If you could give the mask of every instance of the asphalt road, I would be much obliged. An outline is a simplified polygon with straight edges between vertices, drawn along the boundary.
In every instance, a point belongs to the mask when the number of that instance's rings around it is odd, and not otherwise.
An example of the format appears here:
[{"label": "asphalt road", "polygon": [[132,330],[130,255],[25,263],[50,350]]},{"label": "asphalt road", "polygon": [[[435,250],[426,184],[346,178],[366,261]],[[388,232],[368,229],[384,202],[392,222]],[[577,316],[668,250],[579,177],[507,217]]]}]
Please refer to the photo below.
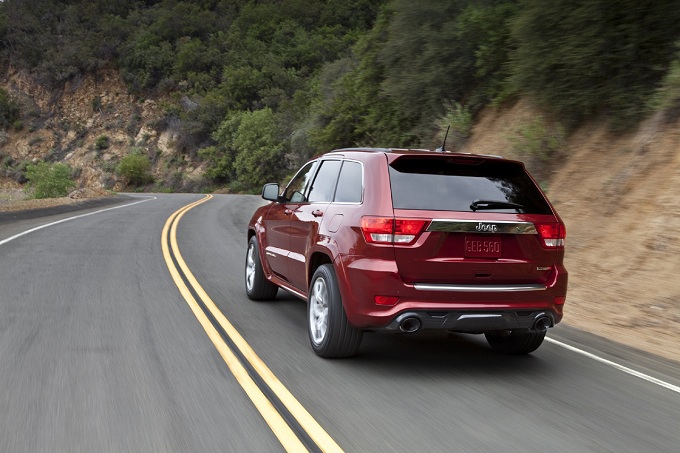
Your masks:
[{"label": "asphalt road", "polygon": [[[169,217],[180,208],[202,198],[201,194],[141,196],[75,212],[45,212],[43,217],[0,216],[0,452],[75,451],[183,451],[274,452],[284,448],[231,371],[173,281],[161,248],[161,233]],[[549,341],[529,357],[507,357],[492,353],[482,337],[436,333],[405,335],[366,334],[357,358],[327,361],[313,355],[305,332],[305,303],[281,291],[276,301],[255,303],[246,298],[243,287],[246,222],[261,199],[251,196],[218,195],[188,211],[178,222],[176,238],[183,260],[208,295],[277,378],[343,450],[361,452],[456,451],[680,452],[680,372],[677,365],[561,325],[551,331]],[[619,365],[659,381],[651,382],[615,366]],[[593,354],[595,358],[562,347],[564,343]],[[62,221],[17,237],[20,233],[57,221]]]}]

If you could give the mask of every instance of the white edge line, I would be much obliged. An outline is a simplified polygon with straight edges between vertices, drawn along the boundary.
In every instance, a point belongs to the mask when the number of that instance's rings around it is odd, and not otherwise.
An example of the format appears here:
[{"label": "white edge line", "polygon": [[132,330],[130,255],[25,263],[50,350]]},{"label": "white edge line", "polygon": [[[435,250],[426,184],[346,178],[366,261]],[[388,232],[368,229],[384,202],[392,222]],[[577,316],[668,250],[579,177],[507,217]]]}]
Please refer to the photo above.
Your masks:
[{"label": "white edge line", "polygon": [[575,347],[547,337],[544,339],[549,342],[562,347],[568,350],[572,351],[609,366],[626,373],[649,382],[660,386],[680,394],[680,387],[666,382],[643,373],[624,366]]},{"label": "white edge line", "polygon": [[131,206],[145,202],[157,199],[157,197],[153,196],[152,197],[139,201],[132,203],[127,204],[104,209],[63,219],[33,228],[0,241],[0,246],[18,238],[33,232],[68,221],[73,220],[108,211],[122,208]]}]

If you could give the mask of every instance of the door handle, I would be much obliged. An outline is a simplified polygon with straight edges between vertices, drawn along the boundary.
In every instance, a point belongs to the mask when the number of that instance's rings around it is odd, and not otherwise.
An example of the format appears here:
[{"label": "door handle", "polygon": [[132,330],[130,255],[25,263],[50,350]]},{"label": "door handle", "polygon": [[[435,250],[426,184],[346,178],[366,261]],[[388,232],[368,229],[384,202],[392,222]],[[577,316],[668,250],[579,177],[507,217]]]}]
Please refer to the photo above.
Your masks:
[{"label": "door handle", "polygon": [[290,215],[294,212],[290,209],[285,209],[284,212],[284,214],[289,215]]},{"label": "door handle", "polygon": [[319,210],[314,210],[312,213],[313,216],[316,217],[321,217],[323,215],[323,211]]}]

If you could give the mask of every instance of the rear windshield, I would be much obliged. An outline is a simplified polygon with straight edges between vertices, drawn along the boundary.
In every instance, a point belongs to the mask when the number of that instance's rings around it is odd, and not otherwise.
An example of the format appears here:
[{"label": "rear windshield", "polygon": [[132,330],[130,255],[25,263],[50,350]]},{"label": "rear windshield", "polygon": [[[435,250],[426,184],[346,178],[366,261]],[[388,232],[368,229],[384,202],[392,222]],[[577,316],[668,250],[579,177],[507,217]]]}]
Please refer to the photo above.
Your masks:
[{"label": "rear windshield", "polygon": [[[436,157],[404,156],[394,161],[389,168],[393,202],[393,208],[398,209],[410,209],[471,212],[476,210],[488,212],[543,214],[553,214],[539,190],[520,164],[506,161],[472,159],[461,157]],[[492,202],[485,205],[481,202]]]}]

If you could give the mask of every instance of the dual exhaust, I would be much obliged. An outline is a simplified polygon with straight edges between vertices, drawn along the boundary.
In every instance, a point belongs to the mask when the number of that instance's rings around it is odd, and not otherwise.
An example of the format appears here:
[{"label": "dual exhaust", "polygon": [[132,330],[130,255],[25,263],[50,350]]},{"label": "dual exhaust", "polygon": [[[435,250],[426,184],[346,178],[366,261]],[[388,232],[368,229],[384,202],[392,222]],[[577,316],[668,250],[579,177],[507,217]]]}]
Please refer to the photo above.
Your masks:
[{"label": "dual exhaust", "polygon": [[[420,318],[416,314],[408,313],[400,317],[396,320],[400,331],[404,333],[413,333],[421,329],[423,324]],[[554,323],[552,318],[544,313],[540,313],[535,319],[530,329],[531,331],[542,332],[554,326]]]}]

